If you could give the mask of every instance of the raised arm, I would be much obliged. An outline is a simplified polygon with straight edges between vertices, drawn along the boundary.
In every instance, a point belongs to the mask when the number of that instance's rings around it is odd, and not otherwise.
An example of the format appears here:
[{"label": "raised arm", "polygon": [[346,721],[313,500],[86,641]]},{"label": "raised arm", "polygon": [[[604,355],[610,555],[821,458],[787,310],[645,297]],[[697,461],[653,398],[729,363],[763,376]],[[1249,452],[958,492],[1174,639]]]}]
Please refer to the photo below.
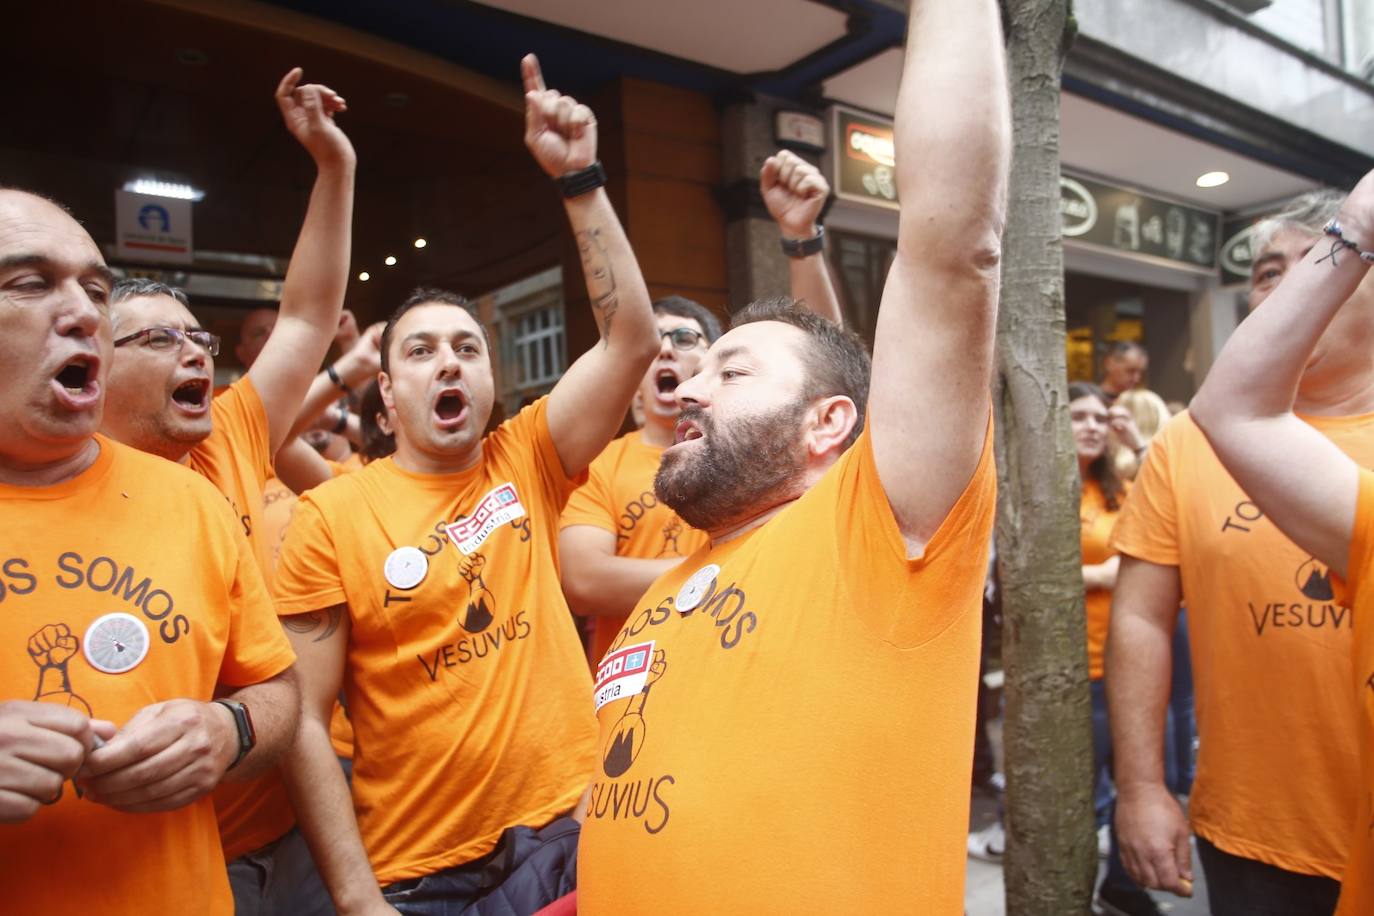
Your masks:
[{"label": "raised arm", "polygon": [[[1246,493],[1290,539],[1342,576],[1346,574],[1358,492],[1358,465],[1327,438],[1296,417],[1292,410],[1299,381],[1327,325],[1366,277],[1370,265],[1334,238],[1320,240],[1230,337],[1190,407],[1191,416],[1210,441],[1219,459]],[[1341,208],[1338,221],[1342,234],[1365,250],[1374,250],[1374,175],[1364,177]]]},{"label": "raised arm", "polygon": [[[603,187],[563,200],[576,241],[593,311],[602,341],[577,359],[550,393],[547,411],[549,428],[566,473],[579,474],[617,433],[635,390],[660,346],[647,287],[623,229]],[[597,124],[589,107],[546,87],[535,55],[528,55],[521,61],[526,101],[526,145],[542,169],[554,180],[587,168],[597,161]]]},{"label": "raised arm", "polygon": [[261,397],[268,420],[271,450],[274,454],[287,438],[315,374],[337,330],[347,282],[351,242],[351,227],[356,159],[352,145],[334,121],[334,113],[346,110],[346,102],[329,88],[314,84],[298,85],[303,72],[298,67],[287,74],[277,88],[276,99],[288,130],[307,149],[318,169],[306,216],[285,277],[278,320],[265,346],[247,373]]},{"label": "raised arm", "polygon": [[320,417],[344,395],[359,391],[376,378],[380,370],[380,339],[385,322],[378,322],[359,335],[330,368],[320,372],[311,381],[288,436],[288,440],[315,426]]},{"label": "raised arm", "polygon": [[[819,170],[800,157],[788,151],[781,151],[765,160],[760,175],[760,191],[769,214],[778,225],[783,240],[803,242],[816,239],[821,232],[818,220],[830,193],[830,187]],[[814,313],[837,324],[843,324],[843,317],[827,266],[824,249],[819,247],[813,252],[799,256],[788,256],[791,295]]]},{"label": "raised arm", "polygon": [[281,619],[296,653],[301,683],[302,712],[296,738],[283,760],[283,777],[303,834],[339,913],[393,912],[384,902],[360,836],[349,790],[329,739],[329,722],[341,684],[351,623],[346,605],[337,605],[314,612],[285,617]]},{"label": "raised arm", "polygon": [[914,0],[910,13],[905,63],[896,109],[895,139],[897,176],[901,202],[897,250],[884,290],[876,328],[868,419],[877,469],[910,551],[919,554],[969,482],[983,448],[990,406],[989,392],[1009,161],[1009,105],[997,0]]}]

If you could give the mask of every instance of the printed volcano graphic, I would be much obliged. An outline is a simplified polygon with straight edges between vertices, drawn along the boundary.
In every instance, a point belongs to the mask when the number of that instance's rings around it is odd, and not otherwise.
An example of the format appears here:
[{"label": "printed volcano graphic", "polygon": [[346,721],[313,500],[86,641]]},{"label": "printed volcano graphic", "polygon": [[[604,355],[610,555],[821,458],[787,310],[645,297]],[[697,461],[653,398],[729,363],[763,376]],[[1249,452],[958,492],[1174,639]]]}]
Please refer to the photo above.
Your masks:
[{"label": "printed volcano graphic", "polygon": [[1295,576],[1295,584],[1304,596],[1315,601],[1329,601],[1335,598],[1328,569],[1314,558],[1310,559],[1300,566]]},{"label": "printed volcano graphic", "polygon": [[603,770],[608,777],[613,778],[620,776],[629,770],[643,744],[644,734],[644,724],[642,718],[636,714],[623,718],[617,723],[615,731],[610,740],[603,761]]},{"label": "printed volcano graphic", "polygon": [[479,633],[485,630],[492,622],[494,618],[494,600],[489,591],[481,589],[471,596],[466,606],[464,615],[459,625],[468,633]]}]

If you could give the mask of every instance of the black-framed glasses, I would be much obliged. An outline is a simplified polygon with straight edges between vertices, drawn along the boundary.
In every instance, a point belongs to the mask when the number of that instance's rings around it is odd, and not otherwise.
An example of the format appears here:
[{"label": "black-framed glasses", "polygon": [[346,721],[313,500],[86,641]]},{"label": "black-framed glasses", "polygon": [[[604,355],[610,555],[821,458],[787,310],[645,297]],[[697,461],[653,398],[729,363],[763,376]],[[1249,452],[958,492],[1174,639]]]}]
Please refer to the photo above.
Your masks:
[{"label": "black-framed glasses", "polygon": [[118,347],[142,338],[146,338],[146,347],[156,351],[165,351],[180,350],[184,342],[188,338],[203,349],[212,357],[218,356],[221,338],[211,332],[199,329],[187,331],[171,327],[150,327],[115,340],[113,346]]},{"label": "black-framed glasses", "polygon": [[705,335],[700,332],[688,327],[680,327],[669,331],[662,331],[659,336],[669,338],[674,349],[686,351],[694,349],[705,339]]}]

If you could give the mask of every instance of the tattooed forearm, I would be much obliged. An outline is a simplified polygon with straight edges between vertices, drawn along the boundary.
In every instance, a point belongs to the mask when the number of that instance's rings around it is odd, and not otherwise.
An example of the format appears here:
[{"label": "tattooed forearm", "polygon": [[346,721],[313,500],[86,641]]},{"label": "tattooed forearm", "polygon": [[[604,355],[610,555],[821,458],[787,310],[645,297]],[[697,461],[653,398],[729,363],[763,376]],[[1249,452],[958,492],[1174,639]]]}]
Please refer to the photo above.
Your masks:
[{"label": "tattooed forearm", "polygon": [[576,232],[576,237],[590,299],[604,343],[608,341],[614,316],[618,308],[618,293],[614,273],[601,237],[601,229],[590,228]]}]

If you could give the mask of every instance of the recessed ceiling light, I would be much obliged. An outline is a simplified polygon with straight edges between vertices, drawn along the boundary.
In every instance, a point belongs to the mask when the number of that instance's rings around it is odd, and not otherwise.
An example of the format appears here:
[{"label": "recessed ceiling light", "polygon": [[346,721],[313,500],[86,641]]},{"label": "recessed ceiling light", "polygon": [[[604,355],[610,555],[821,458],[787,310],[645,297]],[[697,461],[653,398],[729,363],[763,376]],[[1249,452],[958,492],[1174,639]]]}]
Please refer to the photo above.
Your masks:
[{"label": "recessed ceiling light", "polygon": [[196,201],[202,200],[205,195],[204,191],[185,183],[164,181],[153,178],[138,178],[126,182],[122,189],[136,193]]},{"label": "recessed ceiling light", "polygon": [[427,240],[423,238],[416,238],[413,244],[416,249],[421,249],[425,248],[427,244]]},{"label": "recessed ceiling light", "polygon": [[388,255],[385,259],[384,262],[386,266],[396,266],[397,260],[395,256]]},{"label": "recessed ceiling light", "polygon": [[370,275],[367,271],[363,271],[358,274],[358,280],[362,282],[366,282],[370,279]]},{"label": "recessed ceiling light", "polygon": [[1220,186],[1226,183],[1230,180],[1229,174],[1224,171],[1212,171],[1199,176],[1196,180],[1196,185],[1201,188],[1211,188]]}]

